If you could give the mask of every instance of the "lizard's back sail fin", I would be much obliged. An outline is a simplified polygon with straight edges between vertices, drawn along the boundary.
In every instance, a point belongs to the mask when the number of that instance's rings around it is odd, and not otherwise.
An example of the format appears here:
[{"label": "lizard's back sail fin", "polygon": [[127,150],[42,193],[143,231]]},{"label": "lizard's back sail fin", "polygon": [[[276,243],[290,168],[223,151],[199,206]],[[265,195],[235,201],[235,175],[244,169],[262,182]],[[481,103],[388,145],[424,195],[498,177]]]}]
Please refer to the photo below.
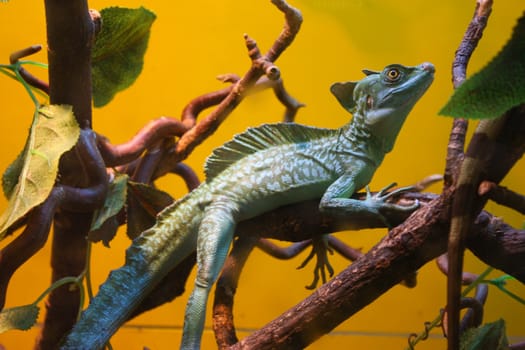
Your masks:
[{"label": "lizard's back sail fin", "polygon": [[207,160],[205,166],[206,179],[209,181],[231,165],[241,159],[256,152],[268,149],[268,148],[281,145],[303,143],[333,135],[337,130],[312,127],[293,123],[278,123],[276,124],[264,124],[258,127],[248,129],[244,132],[235,136],[232,140],[226,143],[222,146],[214,150]]}]

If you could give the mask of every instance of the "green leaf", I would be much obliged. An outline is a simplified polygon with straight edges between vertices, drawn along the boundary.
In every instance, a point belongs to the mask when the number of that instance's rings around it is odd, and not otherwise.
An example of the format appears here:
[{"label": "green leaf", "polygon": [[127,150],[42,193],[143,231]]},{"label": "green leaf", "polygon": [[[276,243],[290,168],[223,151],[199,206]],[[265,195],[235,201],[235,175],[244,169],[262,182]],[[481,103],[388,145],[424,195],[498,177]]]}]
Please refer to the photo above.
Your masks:
[{"label": "green leaf", "polygon": [[105,246],[108,247],[110,242],[115,236],[119,226],[116,216],[122,209],[126,203],[128,175],[122,174],[116,174],[114,180],[109,185],[108,192],[103,207],[96,211],[94,215],[90,231],[88,235],[88,239],[93,242],[102,241]]},{"label": "green leaf", "polygon": [[505,332],[505,321],[501,319],[495,322],[486,324],[476,328],[471,328],[462,334],[460,348],[462,350],[504,350],[508,349],[508,341]]},{"label": "green leaf", "polygon": [[22,330],[27,330],[34,326],[37,320],[39,312],[39,307],[33,304],[28,305],[20,306],[2,310],[0,313],[0,333],[15,329]]},{"label": "green leaf", "polygon": [[9,192],[7,209],[0,216],[0,240],[4,238],[8,228],[31,209],[40,204],[48,197],[54,185],[58,171],[58,166],[61,155],[73,147],[76,143],[79,136],[80,130],[72,111],[71,106],[61,105],[50,105],[41,107],[35,115],[28,137],[23,155],[23,161],[17,160],[16,170],[11,170],[10,176],[12,182],[16,175],[16,184]]},{"label": "green leaf", "polygon": [[515,106],[525,102],[525,16],[522,16],[515,27],[511,38],[495,58],[485,67],[462,84],[454,93],[448,102],[438,114],[464,118],[477,119],[496,118]]},{"label": "green leaf", "polygon": [[166,207],[173,203],[173,198],[168,194],[149,185],[130,181],[128,184],[127,227],[127,235],[132,239],[136,237],[142,232],[153,225],[155,223],[157,214]]},{"label": "green leaf", "polygon": [[103,207],[99,209],[95,212],[90,230],[96,230],[100,228],[106,220],[118,214],[124,206],[126,201],[128,176],[124,174],[116,174],[114,179],[109,185],[108,192]]},{"label": "green leaf", "polygon": [[95,243],[101,241],[104,246],[110,248],[110,243],[116,235],[119,227],[119,223],[116,216],[112,216],[105,221],[100,227],[88,233],[88,238],[90,241]]},{"label": "green leaf", "polygon": [[8,198],[12,195],[14,189],[18,182],[18,179],[24,165],[24,161],[27,150],[27,140],[23,150],[17,157],[8,167],[4,173],[2,177],[2,186],[5,197]]},{"label": "green leaf", "polygon": [[92,63],[93,97],[95,107],[102,107],[111,101],[116,93],[123,90],[132,85],[142,70],[143,64],[143,59],[148,43],[151,26],[156,17],[154,13],[142,7],[137,9],[111,7],[101,10],[102,28],[96,39],[92,52]]}]

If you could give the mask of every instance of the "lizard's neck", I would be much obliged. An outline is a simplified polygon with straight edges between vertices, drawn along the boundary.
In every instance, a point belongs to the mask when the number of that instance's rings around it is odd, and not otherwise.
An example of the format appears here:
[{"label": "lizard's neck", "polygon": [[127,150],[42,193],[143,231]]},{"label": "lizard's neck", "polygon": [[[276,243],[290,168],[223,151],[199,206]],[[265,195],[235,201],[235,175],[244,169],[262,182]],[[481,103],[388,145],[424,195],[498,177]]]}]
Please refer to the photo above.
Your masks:
[{"label": "lizard's neck", "polygon": [[353,120],[339,129],[336,147],[336,151],[350,154],[359,158],[377,167],[380,165],[386,153],[390,152],[393,146],[393,142],[385,138],[377,136],[371,133],[369,128],[367,128],[364,122],[364,117],[357,113],[354,113]]}]

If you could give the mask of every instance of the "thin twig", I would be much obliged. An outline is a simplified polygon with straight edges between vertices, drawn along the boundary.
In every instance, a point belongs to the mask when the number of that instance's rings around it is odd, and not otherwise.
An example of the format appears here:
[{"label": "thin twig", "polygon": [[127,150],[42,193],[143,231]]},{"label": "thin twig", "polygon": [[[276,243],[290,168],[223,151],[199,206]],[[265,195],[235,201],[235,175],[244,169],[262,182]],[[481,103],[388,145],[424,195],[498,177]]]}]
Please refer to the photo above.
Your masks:
[{"label": "thin twig", "polygon": [[[198,115],[207,108],[220,104],[233,91],[235,84],[226,88],[199,96],[190,101],[183,110],[180,122],[174,118],[164,117],[151,121],[136,134],[131,140],[119,145],[112,145],[108,139],[101,135],[98,136],[98,145],[107,167],[119,167],[120,171],[130,172],[130,168],[134,172],[138,164],[133,164],[146,150],[155,151],[151,150],[158,142],[175,137],[181,137],[189,130],[195,126]],[[286,108],[284,120],[288,122],[292,121],[297,112],[304,104],[300,103],[285,90],[282,79],[272,80],[262,76],[249,92],[254,93],[271,88],[279,100]],[[149,179],[157,178],[171,171],[173,161],[163,159],[154,163],[141,161],[141,172],[151,172]],[[220,80],[237,83],[240,79],[237,75],[223,75]],[[148,164],[151,169],[147,168],[144,164]],[[136,177],[134,174],[134,180],[139,181]],[[159,163],[163,164],[157,169]]]},{"label": "thin twig", "polygon": [[[467,67],[471,56],[477,46],[485,28],[492,8],[492,0],[478,0],[475,8],[474,15],[468,27],[456,52],[452,66],[452,80],[454,88],[459,87],[466,78]],[[465,136],[468,126],[468,122],[466,119],[458,118],[454,120],[450,136],[447,150],[446,163],[444,174],[445,184],[446,187],[451,186],[457,176],[457,171],[463,159]]]},{"label": "thin twig", "polygon": [[279,9],[285,13],[286,20],[284,28],[272,47],[266,55],[261,57],[257,54],[257,45],[248,37],[245,38],[247,48],[251,57],[253,57],[252,66],[240,80],[233,85],[232,90],[210,114],[181,137],[174,151],[170,156],[170,160],[173,164],[185,159],[192,150],[211,134],[212,134],[231,112],[241,101],[252,86],[254,86],[261,76],[268,74],[271,76],[276,73],[273,64],[279,56],[293,40],[299,29],[302,19],[298,11],[289,6],[286,2],[274,0],[273,2]]},{"label": "thin twig", "polygon": [[9,281],[16,270],[25,262],[43,247],[47,240],[52,220],[53,215],[56,210],[58,201],[55,196],[50,195],[41,205],[35,208],[29,213],[26,226],[23,232],[5,247],[0,252],[0,309],[3,309]]},{"label": "thin twig", "polygon": [[281,247],[275,244],[267,239],[261,239],[256,242],[256,247],[260,249],[267,254],[277,259],[284,260],[288,260],[295,257],[309,246],[311,245],[311,240],[307,240],[300,242],[293,243],[293,244],[286,247]]},{"label": "thin twig", "polygon": [[148,148],[165,138],[176,136],[181,136],[193,126],[194,121],[190,119],[179,121],[173,118],[166,117],[162,117],[155,120],[151,121],[145,126],[129,141],[120,145],[113,145],[103,136],[99,135],[97,139],[100,152],[107,167],[112,167],[128,163],[136,159]]},{"label": "thin twig", "polygon": [[525,215],[525,196],[517,193],[505,187],[499,185],[493,182],[487,181],[483,181],[480,185],[478,189],[478,194],[481,196],[486,196],[490,199],[499,204],[506,206],[515,210]]},{"label": "thin twig", "polygon": [[200,181],[198,177],[193,169],[187,165],[183,163],[178,163],[173,167],[172,172],[175,174],[179,175],[184,181],[187,187],[188,191],[191,191],[200,185]]},{"label": "thin twig", "polygon": [[[20,66],[18,71],[24,80],[30,85],[38,89],[39,89],[49,95],[49,87],[48,83],[36,77],[27,71],[24,67]],[[15,52],[10,55],[10,63],[14,64],[18,63],[20,59],[34,54],[38,52],[42,49],[42,45],[34,45]]]},{"label": "thin twig", "polygon": [[[469,308],[463,317],[460,324],[460,332],[464,332],[467,328],[477,327],[482,323],[483,315],[483,308],[488,296],[488,285],[484,283],[477,284],[474,298],[462,298],[460,305],[460,309]],[[446,275],[448,275],[448,258],[446,254],[443,254],[435,260],[440,271]],[[479,276],[475,274],[467,272],[463,272],[462,277],[462,285],[469,285],[474,283]],[[442,326],[444,334],[448,334],[447,320],[448,314],[446,310],[442,313]]]}]

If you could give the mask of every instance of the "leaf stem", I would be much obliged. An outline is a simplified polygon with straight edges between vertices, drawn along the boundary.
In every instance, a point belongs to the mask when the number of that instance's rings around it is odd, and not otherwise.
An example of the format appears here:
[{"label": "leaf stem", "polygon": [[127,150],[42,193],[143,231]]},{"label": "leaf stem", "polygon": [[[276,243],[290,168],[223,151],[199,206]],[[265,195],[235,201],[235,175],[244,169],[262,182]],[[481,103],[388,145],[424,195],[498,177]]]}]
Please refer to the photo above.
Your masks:
[{"label": "leaf stem", "polygon": [[34,104],[36,109],[40,108],[40,103],[36,97],[33,91],[33,87],[27,83],[20,73],[20,69],[23,64],[33,65],[44,68],[48,68],[46,64],[34,61],[16,61],[18,62],[8,65],[4,64],[0,64],[0,71],[10,77],[17,80],[22,84],[26,91],[29,95]]},{"label": "leaf stem", "polygon": [[[438,327],[441,323],[442,319],[442,315],[440,314],[432,321],[426,326],[426,330],[417,335],[414,339],[409,339],[409,347],[405,349],[408,350],[413,349],[419,341],[427,339],[429,333],[433,328]],[[482,283],[490,283],[490,281],[486,281],[485,277],[495,269],[489,266],[485,271],[478,276],[474,281],[465,288],[461,294],[462,297],[464,297],[478,285]]]},{"label": "leaf stem", "polygon": [[[69,277],[65,277],[56,281],[41,294],[32,305],[36,305],[40,302],[50,293],[54,290],[64,285],[69,284],[74,284],[78,286],[80,290],[84,289],[82,287],[82,286],[81,282],[83,277],[79,276],[75,277],[71,276]],[[84,293],[81,291],[81,295]]]},{"label": "leaf stem", "polygon": [[91,267],[90,269],[91,261],[92,243],[93,242],[89,241],[88,242],[86,250],[86,262],[85,269],[83,273],[86,283],[86,289],[89,301],[93,298],[93,292],[91,276]]},{"label": "leaf stem", "polygon": [[45,63],[40,62],[36,61],[28,60],[21,60],[23,61],[18,61],[17,63],[19,66],[25,64],[31,65],[42,68],[47,69],[48,69],[48,65]]},{"label": "leaf stem", "polygon": [[525,305],[525,299],[515,294],[506,288],[504,286],[501,282],[499,282],[492,280],[484,280],[483,283],[487,283],[488,284],[493,285],[499,289],[501,291],[511,298],[515,300],[523,305]]}]

